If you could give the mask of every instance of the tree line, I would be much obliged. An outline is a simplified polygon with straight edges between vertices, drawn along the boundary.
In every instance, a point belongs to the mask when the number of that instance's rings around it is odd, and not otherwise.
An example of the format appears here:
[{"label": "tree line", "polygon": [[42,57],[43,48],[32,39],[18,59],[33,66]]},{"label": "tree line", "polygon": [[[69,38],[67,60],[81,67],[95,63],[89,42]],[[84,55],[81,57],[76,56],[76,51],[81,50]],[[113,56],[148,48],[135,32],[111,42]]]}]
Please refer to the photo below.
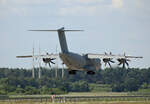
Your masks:
[{"label": "tree line", "polygon": [[106,84],[111,86],[112,91],[117,92],[121,92],[136,91],[141,88],[148,88],[150,84],[150,68],[145,68],[141,69],[137,68],[123,69],[125,68],[116,68],[110,69],[112,68],[107,68],[103,70],[97,70],[95,75],[87,75],[86,72],[81,71],[78,71],[76,75],[69,75],[67,70],[65,68],[65,73],[63,79],[61,75],[63,70],[59,69],[58,70],[58,76],[56,79],[55,74],[55,69],[52,69],[42,68],[42,75],[40,79],[39,80],[37,76],[38,74],[38,69],[35,69],[35,72],[36,78],[32,78],[32,71],[28,69],[10,68],[0,68],[0,94],[62,94],[70,92],[88,92],[92,91],[89,85],[94,83],[95,84]]}]

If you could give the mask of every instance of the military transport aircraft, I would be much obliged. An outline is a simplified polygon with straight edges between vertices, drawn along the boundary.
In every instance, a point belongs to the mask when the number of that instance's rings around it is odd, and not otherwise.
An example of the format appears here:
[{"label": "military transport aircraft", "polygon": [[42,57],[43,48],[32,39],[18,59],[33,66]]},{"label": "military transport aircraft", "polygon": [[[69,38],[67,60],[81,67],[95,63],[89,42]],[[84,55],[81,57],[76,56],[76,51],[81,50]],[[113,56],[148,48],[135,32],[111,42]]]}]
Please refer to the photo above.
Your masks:
[{"label": "military transport aircraft", "polygon": [[37,58],[42,58],[44,63],[48,63],[50,66],[50,63],[55,64],[55,63],[51,61],[54,60],[59,56],[60,58],[63,62],[68,68],[69,74],[74,74],[79,70],[88,72],[86,73],[89,74],[95,74],[95,70],[97,70],[101,68],[101,59],[106,65],[108,64],[111,68],[111,64],[109,63],[114,63],[113,59],[115,59],[120,63],[117,65],[123,65],[123,67],[124,69],[126,64],[129,67],[128,61],[131,61],[128,59],[133,58],[141,58],[143,57],[135,56],[126,56],[125,54],[123,55],[115,55],[111,53],[107,54],[108,53],[100,54],[94,54],[90,53],[79,55],[81,54],[74,53],[69,51],[68,48],[65,35],[65,32],[78,31],[84,31],[82,30],[65,30],[63,26],[62,28],[61,28],[57,30],[28,30],[31,31],[46,31],[50,32],[51,31],[58,32],[58,35],[61,48],[61,53],[57,54],[48,54],[48,53],[45,55],[35,55],[21,56],[17,56],[17,58],[30,58],[28,57]]}]

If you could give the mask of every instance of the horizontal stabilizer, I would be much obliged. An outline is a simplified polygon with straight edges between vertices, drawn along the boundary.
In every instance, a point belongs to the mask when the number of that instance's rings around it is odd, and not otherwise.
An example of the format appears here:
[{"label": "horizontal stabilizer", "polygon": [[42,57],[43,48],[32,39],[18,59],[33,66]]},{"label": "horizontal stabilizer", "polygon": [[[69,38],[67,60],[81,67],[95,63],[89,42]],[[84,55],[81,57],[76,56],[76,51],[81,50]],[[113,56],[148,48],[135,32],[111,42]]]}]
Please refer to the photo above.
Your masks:
[{"label": "horizontal stabilizer", "polygon": [[54,31],[54,32],[58,30],[28,30],[31,31]]},{"label": "horizontal stabilizer", "polygon": [[16,56],[16,58],[58,58],[59,54],[48,54],[46,55],[28,55],[20,56]]},{"label": "horizontal stabilizer", "polygon": [[24,56],[16,56],[16,58],[29,58],[34,56],[31,55],[28,55]]},{"label": "horizontal stabilizer", "polygon": [[63,26],[62,28],[55,30],[28,30],[31,31],[51,31],[53,32],[58,31],[69,32],[82,31],[84,30],[65,30]]},{"label": "horizontal stabilizer", "polygon": [[47,31],[53,32],[60,31],[69,32],[73,32],[82,31],[84,30],[28,30],[31,31],[43,31],[47,32],[45,31],[49,32]]}]

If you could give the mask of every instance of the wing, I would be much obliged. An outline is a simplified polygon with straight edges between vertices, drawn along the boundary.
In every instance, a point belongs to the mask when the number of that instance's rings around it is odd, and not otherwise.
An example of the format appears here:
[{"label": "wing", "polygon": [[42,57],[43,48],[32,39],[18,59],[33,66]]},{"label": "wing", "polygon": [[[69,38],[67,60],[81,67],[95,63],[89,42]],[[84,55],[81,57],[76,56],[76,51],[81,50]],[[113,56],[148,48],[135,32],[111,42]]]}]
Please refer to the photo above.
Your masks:
[{"label": "wing", "polygon": [[88,58],[100,58],[101,59],[108,58],[121,59],[134,58],[144,58],[141,56],[132,56],[120,55],[106,54],[95,54],[89,53],[87,54]]},{"label": "wing", "polygon": [[33,55],[35,56],[31,55],[20,56],[16,56],[16,58],[58,58],[59,56],[59,54],[50,54],[46,55]]},{"label": "wing", "polygon": [[87,54],[88,58],[98,58],[102,59],[107,58],[113,58],[117,59],[122,58],[127,58],[125,56],[121,55],[116,55],[110,54],[112,55],[108,54],[95,54],[89,53]]},{"label": "wing", "polygon": [[124,56],[127,58],[144,58],[141,56]]}]

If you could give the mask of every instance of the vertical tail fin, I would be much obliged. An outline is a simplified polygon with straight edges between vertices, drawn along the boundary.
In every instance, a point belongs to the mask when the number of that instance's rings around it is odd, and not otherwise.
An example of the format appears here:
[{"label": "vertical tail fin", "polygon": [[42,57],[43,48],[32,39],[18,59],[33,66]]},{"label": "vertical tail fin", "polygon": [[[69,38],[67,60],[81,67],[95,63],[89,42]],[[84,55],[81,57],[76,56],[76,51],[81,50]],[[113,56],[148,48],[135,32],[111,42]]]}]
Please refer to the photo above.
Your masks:
[{"label": "vertical tail fin", "polygon": [[62,53],[67,53],[68,52],[68,48],[66,40],[65,31],[64,33],[64,28],[62,28],[58,30],[58,35],[61,48]]}]

